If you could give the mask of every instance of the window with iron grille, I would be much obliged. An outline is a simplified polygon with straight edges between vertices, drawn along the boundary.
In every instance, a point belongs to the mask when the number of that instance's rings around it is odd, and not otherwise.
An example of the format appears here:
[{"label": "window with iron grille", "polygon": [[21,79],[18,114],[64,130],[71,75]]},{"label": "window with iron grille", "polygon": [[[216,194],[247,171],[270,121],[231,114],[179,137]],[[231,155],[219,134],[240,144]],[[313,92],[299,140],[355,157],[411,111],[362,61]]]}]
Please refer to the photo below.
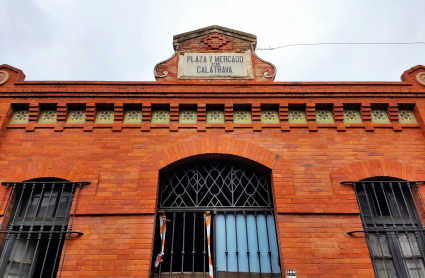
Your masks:
[{"label": "window with iron grille", "polygon": [[[166,173],[161,174],[160,181],[158,209],[163,217],[167,219],[163,259],[157,268],[153,265],[153,276],[176,276],[209,277],[209,261],[206,214],[211,215],[210,238],[211,261],[213,270],[211,274],[216,277],[281,277],[274,217],[271,187],[269,174],[239,162],[221,159],[215,160],[201,160],[178,167]],[[153,263],[161,251],[162,244],[160,223],[157,222],[154,247]]]},{"label": "window with iron grille", "polygon": [[353,184],[360,210],[362,222],[370,253],[376,277],[383,278],[383,277],[416,278],[425,277],[424,257],[425,253],[424,236],[424,228],[418,212],[418,205],[423,208],[423,199],[419,190],[419,182],[409,182],[382,177],[378,180],[367,180],[355,182],[346,182]]},{"label": "window with iron grille", "polygon": [[[57,179],[38,179],[20,183],[2,183],[6,188],[0,206],[5,212],[0,224],[0,229],[3,239],[0,260],[0,271],[3,277],[21,277],[25,278],[36,277],[53,277],[60,276],[69,238],[73,233],[82,234],[72,231],[72,225],[78,200],[79,193],[83,185],[88,184],[87,182],[79,182],[75,183]],[[61,261],[62,252],[63,256]]]}]

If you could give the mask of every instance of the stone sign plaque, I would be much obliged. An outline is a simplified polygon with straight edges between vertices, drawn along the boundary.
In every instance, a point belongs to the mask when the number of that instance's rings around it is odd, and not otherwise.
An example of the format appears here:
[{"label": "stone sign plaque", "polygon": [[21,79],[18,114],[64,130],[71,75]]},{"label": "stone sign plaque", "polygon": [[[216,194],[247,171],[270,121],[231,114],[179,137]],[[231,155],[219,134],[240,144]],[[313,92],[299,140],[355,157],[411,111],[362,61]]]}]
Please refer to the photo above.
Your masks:
[{"label": "stone sign plaque", "polygon": [[181,79],[253,79],[251,56],[251,51],[247,51],[243,53],[185,53],[179,57],[178,78]]}]

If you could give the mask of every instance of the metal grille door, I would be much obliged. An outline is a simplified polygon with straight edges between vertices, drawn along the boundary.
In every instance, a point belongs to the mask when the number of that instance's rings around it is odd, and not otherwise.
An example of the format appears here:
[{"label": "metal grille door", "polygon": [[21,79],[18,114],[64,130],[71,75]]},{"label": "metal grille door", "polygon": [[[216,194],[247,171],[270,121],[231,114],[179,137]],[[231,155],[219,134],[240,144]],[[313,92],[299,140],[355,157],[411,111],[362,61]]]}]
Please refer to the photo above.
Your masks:
[{"label": "metal grille door", "polygon": [[[158,210],[169,220],[166,227],[165,246],[163,260],[154,276],[177,277],[209,277],[208,245],[206,239],[205,213],[208,211],[212,218],[210,229],[210,243],[213,269],[211,273],[216,277],[281,277],[279,260],[269,174],[239,162],[234,161],[218,160],[203,160],[181,166],[161,175]],[[158,223],[156,229],[154,249],[154,257],[160,254],[162,241],[159,234],[160,228]]]}]

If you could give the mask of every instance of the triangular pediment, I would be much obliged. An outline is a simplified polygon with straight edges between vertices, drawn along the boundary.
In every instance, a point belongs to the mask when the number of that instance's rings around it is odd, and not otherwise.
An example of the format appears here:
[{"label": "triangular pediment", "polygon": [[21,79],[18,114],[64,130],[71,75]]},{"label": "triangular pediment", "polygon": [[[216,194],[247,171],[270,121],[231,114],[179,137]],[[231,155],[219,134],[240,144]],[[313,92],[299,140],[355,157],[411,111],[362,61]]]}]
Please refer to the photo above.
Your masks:
[{"label": "triangular pediment", "polygon": [[217,33],[247,41],[251,42],[255,50],[257,39],[256,35],[251,34],[244,32],[216,25],[211,25],[213,26],[206,27],[188,32],[183,33],[173,36],[173,46],[174,50],[177,50],[178,46],[184,41],[190,40],[195,38],[204,36],[213,33]]}]

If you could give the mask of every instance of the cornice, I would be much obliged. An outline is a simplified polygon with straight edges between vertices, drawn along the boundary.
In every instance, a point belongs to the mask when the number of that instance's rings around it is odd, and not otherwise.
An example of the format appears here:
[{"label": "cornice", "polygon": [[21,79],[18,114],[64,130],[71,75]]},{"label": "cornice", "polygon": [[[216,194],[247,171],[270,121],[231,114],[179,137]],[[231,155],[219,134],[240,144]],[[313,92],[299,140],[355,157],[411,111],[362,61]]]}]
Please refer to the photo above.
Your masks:
[{"label": "cornice", "polygon": [[355,82],[348,81],[344,82],[272,82],[274,81],[266,82],[260,82],[244,81],[240,82],[232,80],[232,82],[212,81],[200,81],[202,82],[191,81],[183,82],[185,81],[174,82],[164,81],[160,82],[152,81],[22,81],[13,83],[16,86],[25,86],[29,85],[33,86],[52,85],[78,85],[82,86],[91,85],[95,86],[100,85],[140,85],[163,86],[209,86],[207,87],[216,86],[221,86],[238,87],[247,86],[245,87],[254,86],[271,86],[269,87],[278,86],[333,86],[337,85],[366,86],[386,86],[390,85],[405,86],[412,86],[412,82],[377,82],[373,81]]},{"label": "cornice", "polygon": [[420,97],[425,96],[425,87],[417,86],[410,82],[293,82],[224,82],[220,81],[202,82],[185,82],[125,81],[18,81],[11,86],[0,88],[0,97],[101,97],[111,97],[115,98],[124,97],[157,97],[161,98],[174,97],[191,98],[189,97],[204,98],[216,97],[223,98],[246,98],[307,97]]}]

